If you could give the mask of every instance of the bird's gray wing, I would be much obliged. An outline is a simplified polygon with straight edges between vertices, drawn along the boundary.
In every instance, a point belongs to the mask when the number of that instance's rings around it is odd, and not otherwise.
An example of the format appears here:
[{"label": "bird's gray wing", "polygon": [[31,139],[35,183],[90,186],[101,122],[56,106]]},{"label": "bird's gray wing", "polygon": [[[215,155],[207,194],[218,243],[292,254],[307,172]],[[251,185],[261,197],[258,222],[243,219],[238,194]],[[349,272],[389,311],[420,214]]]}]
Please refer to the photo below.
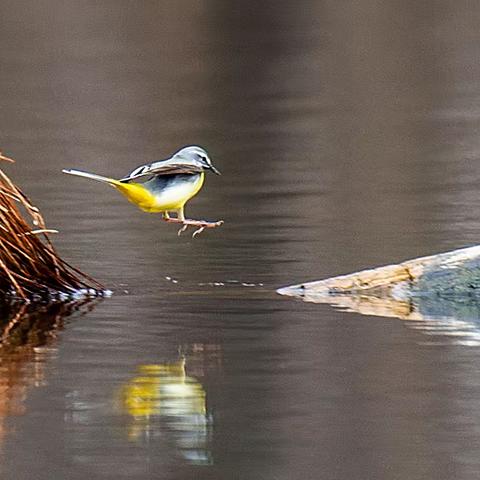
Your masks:
[{"label": "bird's gray wing", "polygon": [[203,170],[201,166],[193,162],[183,162],[168,160],[164,160],[141,166],[135,169],[128,175],[119,181],[127,182],[133,180],[137,180],[145,177],[149,177],[157,175],[193,174],[199,173]]}]

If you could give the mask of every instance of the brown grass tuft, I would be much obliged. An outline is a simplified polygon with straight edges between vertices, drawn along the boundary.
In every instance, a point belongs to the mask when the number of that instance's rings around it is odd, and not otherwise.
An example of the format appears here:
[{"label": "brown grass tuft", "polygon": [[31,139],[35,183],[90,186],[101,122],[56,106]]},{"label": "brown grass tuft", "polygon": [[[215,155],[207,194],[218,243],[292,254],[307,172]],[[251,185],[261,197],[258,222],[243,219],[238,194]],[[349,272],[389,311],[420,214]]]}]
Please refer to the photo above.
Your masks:
[{"label": "brown grass tuft", "polygon": [[[0,294],[6,296],[19,297],[25,301],[33,299],[53,299],[60,294],[75,295],[80,291],[85,290],[92,294],[104,292],[104,287],[93,279],[70,265],[59,257],[54,248],[48,235],[56,231],[47,229],[43,218],[38,208],[33,205],[28,198],[9,178],[0,167]],[[0,161],[13,162],[10,158],[3,156],[0,151]],[[24,216],[21,210],[26,211]]]}]

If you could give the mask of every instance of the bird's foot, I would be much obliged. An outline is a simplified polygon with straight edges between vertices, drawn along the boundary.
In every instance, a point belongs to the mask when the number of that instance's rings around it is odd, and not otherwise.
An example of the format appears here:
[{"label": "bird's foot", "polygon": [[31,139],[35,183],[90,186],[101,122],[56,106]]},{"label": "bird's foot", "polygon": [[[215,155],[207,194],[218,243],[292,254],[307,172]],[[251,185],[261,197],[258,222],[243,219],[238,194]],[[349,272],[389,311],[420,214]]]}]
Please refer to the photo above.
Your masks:
[{"label": "bird's foot", "polygon": [[221,226],[225,222],[222,220],[214,222],[210,222],[203,220],[196,220],[186,219],[182,220],[177,218],[173,218],[169,217],[164,219],[165,221],[173,223],[181,223],[183,226],[179,229],[178,234],[179,236],[186,231],[189,226],[198,227],[193,233],[192,236],[193,238],[202,232],[207,228],[213,228]]},{"label": "bird's foot", "polygon": [[169,217],[162,218],[167,222],[172,223],[179,223],[183,226],[179,229],[178,234],[179,236],[188,229],[189,226],[199,227],[193,232],[192,236],[193,238],[202,232],[207,228],[213,228],[221,226],[225,222],[222,220],[214,222],[210,222],[203,220],[182,219]]}]

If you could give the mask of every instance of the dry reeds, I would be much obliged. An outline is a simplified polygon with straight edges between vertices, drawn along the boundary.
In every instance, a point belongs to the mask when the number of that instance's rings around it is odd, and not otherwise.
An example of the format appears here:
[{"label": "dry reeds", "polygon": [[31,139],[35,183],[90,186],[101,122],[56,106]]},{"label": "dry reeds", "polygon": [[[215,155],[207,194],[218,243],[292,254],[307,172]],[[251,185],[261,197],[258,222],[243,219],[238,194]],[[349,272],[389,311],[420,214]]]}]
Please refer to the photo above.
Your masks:
[{"label": "dry reeds", "polygon": [[[12,297],[28,301],[33,299],[42,300],[52,300],[64,296],[77,296],[80,292],[91,295],[100,294],[105,288],[93,279],[71,266],[58,256],[47,234],[55,232],[46,228],[44,220],[38,208],[33,205],[28,198],[9,178],[0,167],[0,294],[7,298]],[[10,158],[3,156],[0,151],[0,161],[13,162]],[[24,216],[21,210],[26,211]]]}]

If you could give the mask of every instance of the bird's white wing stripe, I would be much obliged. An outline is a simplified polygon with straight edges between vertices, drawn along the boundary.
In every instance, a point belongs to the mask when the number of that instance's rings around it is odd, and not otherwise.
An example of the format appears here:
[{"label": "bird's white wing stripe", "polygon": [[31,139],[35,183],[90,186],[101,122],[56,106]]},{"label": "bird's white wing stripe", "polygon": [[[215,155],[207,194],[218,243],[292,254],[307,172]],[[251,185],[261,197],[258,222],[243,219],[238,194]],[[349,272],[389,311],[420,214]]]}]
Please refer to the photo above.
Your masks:
[{"label": "bird's white wing stripe", "polygon": [[155,162],[150,164],[141,166],[131,172],[128,176],[123,178],[122,181],[126,181],[138,178],[152,175],[187,174],[193,174],[202,172],[202,167],[192,162],[183,162],[176,160],[171,159],[163,161]]}]

